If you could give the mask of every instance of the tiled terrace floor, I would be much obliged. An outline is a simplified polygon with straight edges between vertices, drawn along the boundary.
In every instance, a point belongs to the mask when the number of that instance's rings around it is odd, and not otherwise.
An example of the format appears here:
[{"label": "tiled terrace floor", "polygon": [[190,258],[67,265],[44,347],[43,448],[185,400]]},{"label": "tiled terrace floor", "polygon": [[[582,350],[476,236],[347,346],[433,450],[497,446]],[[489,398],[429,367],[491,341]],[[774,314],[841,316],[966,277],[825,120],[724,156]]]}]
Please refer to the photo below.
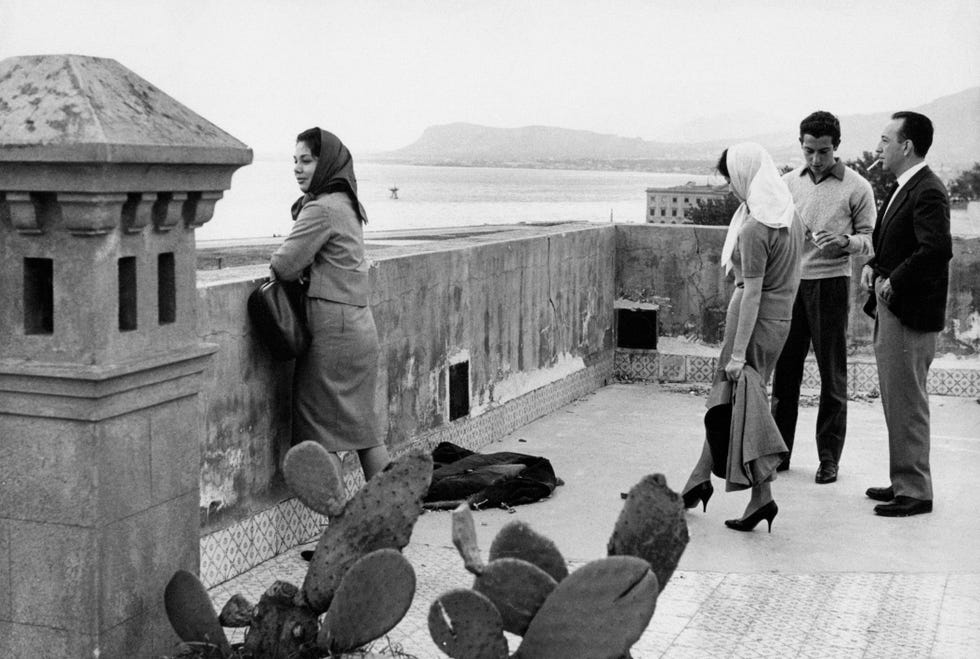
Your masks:
[{"label": "tiled terrace floor", "polygon": [[[975,399],[932,397],[935,513],[906,519],[885,519],[872,514],[873,503],[862,495],[866,486],[887,484],[886,436],[879,402],[852,401],[849,407],[849,436],[837,484],[815,485],[812,478],[817,464],[812,437],[816,408],[802,409],[792,470],[780,476],[772,488],[781,508],[769,535],[763,527],[745,535],[724,528],[723,519],[739,516],[748,496],[744,493],[726,494],[719,480],[706,514],[699,510],[686,514],[691,540],[675,574],[661,594],[651,625],[631,651],[636,659],[663,657],[924,657],[951,658],[980,656],[980,518],[974,481],[980,470],[980,406]],[[498,528],[516,516],[556,542],[573,568],[602,555],[622,503],[619,495],[647,473],[662,472],[675,490],[681,487],[700,450],[702,396],[658,385],[610,385],[509,435],[483,451],[512,450],[548,457],[565,483],[550,500],[507,511],[492,510],[475,513],[481,545],[485,552]],[[417,572],[418,588],[412,609],[386,641],[375,643],[374,650],[382,653],[389,644],[421,659],[444,657],[429,638],[425,617],[431,601],[443,591],[472,584],[451,541],[448,512],[424,513],[405,552]],[[236,591],[254,600],[277,578],[301,584],[307,567],[294,550],[210,591],[218,608]]]}]

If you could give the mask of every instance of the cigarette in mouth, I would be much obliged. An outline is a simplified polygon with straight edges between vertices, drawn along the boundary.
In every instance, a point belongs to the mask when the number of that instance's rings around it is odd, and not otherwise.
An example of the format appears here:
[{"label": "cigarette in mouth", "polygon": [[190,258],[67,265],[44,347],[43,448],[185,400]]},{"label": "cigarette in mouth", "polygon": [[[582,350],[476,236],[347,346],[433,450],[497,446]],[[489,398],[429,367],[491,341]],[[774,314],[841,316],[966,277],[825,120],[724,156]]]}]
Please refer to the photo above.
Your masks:
[{"label": "cigarette in mouth", "polygon": [[867,168],[867,171],[870,171],[876,167],[881,165],[881,159],[877,159],[871,163]]}]

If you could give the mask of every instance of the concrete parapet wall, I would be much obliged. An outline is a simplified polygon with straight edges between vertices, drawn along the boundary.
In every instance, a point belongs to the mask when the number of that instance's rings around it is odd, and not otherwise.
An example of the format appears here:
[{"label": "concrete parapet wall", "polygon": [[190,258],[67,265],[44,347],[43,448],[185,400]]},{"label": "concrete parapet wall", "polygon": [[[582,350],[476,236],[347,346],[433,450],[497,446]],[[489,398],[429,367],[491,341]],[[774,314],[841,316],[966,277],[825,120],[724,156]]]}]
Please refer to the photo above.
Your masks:
[{"label": "concrete parapet wall", "polygon": [[[646,224],[642,225],[618,225],[616,237],[616,277],[617,297],[640,302],[659,303],[658,322],[660,336],[683,336],[712,343],[721,341],[726,306],[733,286],[727,281],[719,264],[721,251],[727,227]],[[954,237],[947,308],[947,327],[940,340],[940,350],[972,354],[980,349],[980,238]],[[861,310],[867,294],[859,288],[859,273],[863,264],[861,259],[852,259],[849,342],[853,346],[869,345],[872,341],[873,323]]]},{"label": "concrete parapet wall", "polygon": [[[499,236],[428,242],[402,254],[380,249],[372,253],[372,306],[382,347],[379,369],[377,404],[381,431],[390,450],[395,453],[408,449],[417,439],[450,425],[449,367],[464,362],[468,363],[468,419],[475,419],[511,401],[580,372],[602,358],[610,362],[614,341],[613,319],[615,227],[568,226],[500,232]],[[219,348],[206,375],[202,395],[205,425],[201,478],[201,504],[204,532],[216,530],[281,500],[286,495],[276,468],[290,444],[289,419],[291,364],[273,362],[251,334],[245,308],[246,297],[268,271],[260,266],[208,273],[198,279],[199,336]]]}]

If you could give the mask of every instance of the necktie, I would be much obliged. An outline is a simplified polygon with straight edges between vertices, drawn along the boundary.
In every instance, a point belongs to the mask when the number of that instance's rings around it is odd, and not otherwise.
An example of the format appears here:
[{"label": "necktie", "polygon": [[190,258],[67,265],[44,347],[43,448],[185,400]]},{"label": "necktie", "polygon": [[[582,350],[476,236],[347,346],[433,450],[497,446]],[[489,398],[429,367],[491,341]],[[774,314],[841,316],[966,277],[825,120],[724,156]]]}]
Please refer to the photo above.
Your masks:
[{"label": "necktie", "polygon": [[891,203],[899,186],[898,182],[896,181],[889,186],[887,199],[882,207],[881,219],[885,219],[884,218]]}]

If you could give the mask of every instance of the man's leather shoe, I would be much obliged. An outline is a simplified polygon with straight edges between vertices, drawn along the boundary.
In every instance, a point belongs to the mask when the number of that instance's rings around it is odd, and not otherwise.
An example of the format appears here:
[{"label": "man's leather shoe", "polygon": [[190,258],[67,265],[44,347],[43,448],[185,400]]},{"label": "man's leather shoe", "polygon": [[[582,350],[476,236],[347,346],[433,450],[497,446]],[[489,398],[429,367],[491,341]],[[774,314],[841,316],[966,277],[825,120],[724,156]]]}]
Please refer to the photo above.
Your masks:
[{"label": "man's leather shoe", "polygon": [[835,482],[837,479],[838,471],[838,467],[837,463],[828,460],[820,461],[820,465],[815,476],[815,482],[819,484],[826,484]]},{"label": "man's leather shoe", "polygon": [[880,516],[893,517],[905,517],[932,512],[932,500],[922,500],[900,495],[895,497],[893,502],[875,506],[874,512]]},{"label": "man's leather shoe", "polygon": [[885,502],[891,501],[895,498],[893,489],[890,485],[889,487],[871,487],[866,490],[866,496],[874,500]]}]

